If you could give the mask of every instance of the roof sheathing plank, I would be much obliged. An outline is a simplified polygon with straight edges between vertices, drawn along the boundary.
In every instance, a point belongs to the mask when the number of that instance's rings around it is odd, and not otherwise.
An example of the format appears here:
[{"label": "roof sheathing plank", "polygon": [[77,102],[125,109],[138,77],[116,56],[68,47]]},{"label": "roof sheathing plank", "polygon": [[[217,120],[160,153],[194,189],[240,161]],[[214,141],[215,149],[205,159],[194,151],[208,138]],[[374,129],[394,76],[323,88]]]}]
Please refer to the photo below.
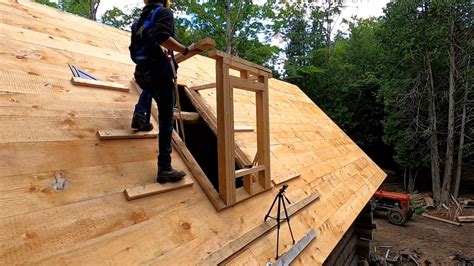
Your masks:
[{"label": "roof sheathing plank", "polygon": [[[18,210],[12,214],[0,212],[0,235],[5,236],[0,253],[0,264],[41,262],[46,263],[174,263],[191,264],[205,257],[213,250],[245,233],[260,223],[274,197],[274,193],[264,193],[218,214],[198,185],[183,190],[145,198],[129,204],[118,190],[121,186],[138,184],[154,178],[155,140],[124,140],[109,142],[100,142],[87,133],[82,139],[76,134],[85,129],[128,126],[127,115],[132,111],[137,95],[132,93],[110,92],[81,88],[66,84],[71,76],[66,63],[73,63],[105,80],[127,82],[133,75],[133,66],[124,51],[129,40],[129,34],[85,19],[27,1],[2,0],[0,4],[0,12],[9,13],[5,19],[0,19],[2,34],[8,31],[11,36],[1,37],[0,72],[12,78],[2,78],[0,85],[0,106],[9,108],[0,110],[0,120],[13,116],[13,127],[8,133],[8,143],[0,143],[0,184],[17,194],[2,198],[9,210]],[[293,226],[296,239],[313,227],[318,233],[318,237],[299,257],[300,262],[321,264],[384,178],[384,174],[298,87],[272,78],[269,82],[270,97],[272,160],[272,175],[284,175],[291,171],[300,171],[301,177],[290,181],[288,196],[294,202],[314,191],[320,191],[321,197],[315,203],[295,216]],[[179,82],[191,86],[215,82],[215,64],[212,59],[197,56],[181,64]],[[255,127],[254,98],[251,93],[235,90],[237,122]],[[249,246],[252,261],[264,262],[274,255],[274,231]],[[23,108],[45,108],[26,120],[38,137],[29,140],[20,133],[27,130],[18,122],[21,116],[10,112],[16,106]],[[61,193],[48,191],[51,172],[63,169],[71,178],[70,187]],[[236,134],[236,140],[251,158],[255,155],[254,132]],[[58,127],[48,121],[60,122],[70,118],[70,113],[74,114],[73,120],[82,121],[79,128],[68,126]],[[215,109],[215,89],[201,92],[210,107]],[[185,168],[175,153],[173,159],[178,167]],[[120,110],[109,114],[115,122],[106,121],[108,110]],[[282,241],[288,240],[287,230],[282,230]],[[34,18],[29,20],[17,21],[19,16]],[[52,86],[41,90],[42,83]],[[32,41],[24,33],[36,37]],[[12,94],[3,94],[2,88]]]}]

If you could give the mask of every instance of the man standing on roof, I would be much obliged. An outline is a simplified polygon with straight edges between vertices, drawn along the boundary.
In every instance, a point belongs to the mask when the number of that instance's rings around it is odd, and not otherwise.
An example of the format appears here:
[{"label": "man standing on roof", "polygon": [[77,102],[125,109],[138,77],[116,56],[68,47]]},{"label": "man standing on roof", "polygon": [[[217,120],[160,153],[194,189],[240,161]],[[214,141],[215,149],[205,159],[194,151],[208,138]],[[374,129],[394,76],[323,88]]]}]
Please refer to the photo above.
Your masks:
[{"label": "man standing on roof", "polygon": [[185,55],[189,52],[189,48],[181,44],[174,39],[174,20],[170,0],[144,0],[145,5],[138,21],[132,25],[132,30],[130,50],[132,60],[136,63],[135,79],[143,91],[135,108],[131,128],[142,131],[151,131],[154,127],[150,122],[150,117],[152,98],[157,102],[159,115],[159,148],[157,182],[161,183],[181,181],[186,173],[172,168],[171,163],[173,121],[174,117],[176,70],[178,66],[174,59],[173,51],[178,51]]}]

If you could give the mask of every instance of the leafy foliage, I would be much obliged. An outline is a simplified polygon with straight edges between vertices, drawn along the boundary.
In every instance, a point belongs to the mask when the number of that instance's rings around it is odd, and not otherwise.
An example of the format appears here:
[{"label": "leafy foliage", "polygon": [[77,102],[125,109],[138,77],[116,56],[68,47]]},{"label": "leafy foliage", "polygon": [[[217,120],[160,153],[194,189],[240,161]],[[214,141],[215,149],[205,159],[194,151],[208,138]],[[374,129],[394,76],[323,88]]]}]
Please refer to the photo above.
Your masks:
[{"label": "leafy foliage", "polygon": [[137,7],[133,8],[131,12],[127,13],[116,7],[112,8],[114,9],[108,10],[107,10],[101,18],[101,22],[108,25],[125,30],[130,30],[130,28],[134,21],[138,19],[140,15],[141,9]]}]

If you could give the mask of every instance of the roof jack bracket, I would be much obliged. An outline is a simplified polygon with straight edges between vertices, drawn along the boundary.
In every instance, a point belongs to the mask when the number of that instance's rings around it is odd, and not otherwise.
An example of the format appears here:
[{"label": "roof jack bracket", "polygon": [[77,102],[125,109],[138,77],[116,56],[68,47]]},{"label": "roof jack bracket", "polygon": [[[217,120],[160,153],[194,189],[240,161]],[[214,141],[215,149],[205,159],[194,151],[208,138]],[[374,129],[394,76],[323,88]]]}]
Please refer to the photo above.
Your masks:
[{"label": "roof jack bracket", "polygon": [[94,80],[98,80],[97,78],[86,72],[80,69],[76,66],[68,63],[68,65],[74,77],[77,77],[85,79]]}]

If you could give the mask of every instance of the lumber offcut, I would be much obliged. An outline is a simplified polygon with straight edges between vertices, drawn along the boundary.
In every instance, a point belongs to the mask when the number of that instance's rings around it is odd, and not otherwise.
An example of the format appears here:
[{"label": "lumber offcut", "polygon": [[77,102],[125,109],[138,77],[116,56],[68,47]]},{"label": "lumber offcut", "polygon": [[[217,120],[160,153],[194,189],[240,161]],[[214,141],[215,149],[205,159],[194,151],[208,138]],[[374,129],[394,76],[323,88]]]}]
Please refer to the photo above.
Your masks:
[{"label": "lumber offcut", "polygon": [[[228,243],[218,250],[217,250],[212,253],[204,260],[199,264],[204,265],[216,265],[220,263],[234,254],[261,236],[269,231],[277,225],[277,221],[270,219],[258,226],[252,229],[238,238]],[[292,205],[287,208],[288,216],[290,217],[313,202],[321,196],[318,192],[314,192],[314,193],[306,197],[300,201]]]},{"label": "lumber offcut", "polygon": [[433,216],[423,213],[422,216],[428,218],[443,222],[459,226],[461,225],[461,223],[452,221],[437,217]]},{"label": "lumber offcut", "polygon": [[474,222],[474,216],[458,216],[458,221],[461,222]]},{"label": "lumber offcut", "polygon": [[190,58],[195,55],[199,54],[216,46],[214,45],[216,44],[214,40],[210,38],[205,38],[195,43],[193,43],[189,48],[190,51],[185,55],[184,55],[180,53],[175,56],[176,63],[180,63]]},{"label": "lumber offcut", "polygon": [[155,183],[145,185],[132,188],[127,188],[123,191],[126,197],[128,201],[152,195],[157,194],[163,193],[191,186],[194,184],[193,180],[190,178],[186,178],[180,182],[174,183],[167,183],[163,184]]},{"label": "lumber offcut", "polygon": [[234,132],[252,132],[254,131],[254,127],[250,126],[240,125],[238,125],[234,127]]},{"label": "lumber offcut", "polygon": [[128,139],[138,139],[153,138],[157,138],[158,134],[157,130],[147,132],[141,131],[137,131],[130,129],[123,130],[119,129],[117,130],[98,130],[97,132],[97,136],[102,140],[107,140]]},{"label": "lumber offcut", "polygon": [[114,90],[129,92],[129,86],[118,83],[108,82],[87,79],[76,77],[72,77],[71,80],[72,84],[79,86],[93,87],[98,88]]},{"label": "lumber offcut", "polygon": [[199,114],[195,112],[186,112],[183,111],[179,112],[175,112],[174,115],[177,119],[181,119],[186,122],[195,123],[201,120],[201,118]]},{"label": "lumber offcut", "polygon": [[272,178],[272,182],[275,186],[279,185],[283,183],[299,177],[301,176],[301,173],[297,172],[292,172],[286,175],[277,176]]}]

